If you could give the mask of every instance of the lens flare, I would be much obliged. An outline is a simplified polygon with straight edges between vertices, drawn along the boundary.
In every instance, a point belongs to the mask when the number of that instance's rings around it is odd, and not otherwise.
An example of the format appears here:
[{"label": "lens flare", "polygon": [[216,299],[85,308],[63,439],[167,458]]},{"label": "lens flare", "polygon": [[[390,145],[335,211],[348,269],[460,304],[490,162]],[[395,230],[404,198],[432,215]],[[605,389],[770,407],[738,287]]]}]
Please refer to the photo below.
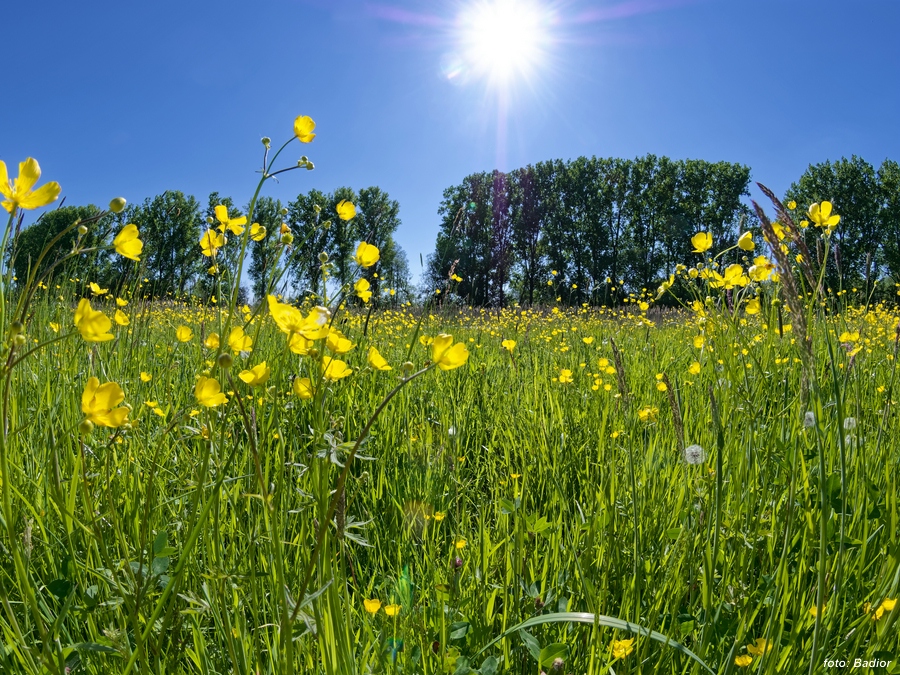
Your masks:
[{"label": "lens flare", "polygon": [[518,79],[528,79],[546,59],[550,43],[549,26],[552,20],[550,11],[532,0],[479,0],[463,9],[458,19],[460,51],[466,67],[476,74],[497,85],[507,85]]}]

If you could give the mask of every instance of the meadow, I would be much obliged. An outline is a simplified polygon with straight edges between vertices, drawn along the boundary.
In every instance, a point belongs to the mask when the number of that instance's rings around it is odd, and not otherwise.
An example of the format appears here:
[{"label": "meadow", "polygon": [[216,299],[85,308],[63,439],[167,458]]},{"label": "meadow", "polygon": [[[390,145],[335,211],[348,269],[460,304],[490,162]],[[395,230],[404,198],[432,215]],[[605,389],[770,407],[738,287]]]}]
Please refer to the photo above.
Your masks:
[{"label": "meadow", "polygon": [[[0,313],[4,335],[0,473],[2,500],[0,587],[0,670],[4,673],[592,673],[815,673],[866,662],[857,672],[899,672],[896,600],[900,581],[896,380],[900,311],[852,291],[827,287],[786,206],[772,198],[777,218],[724,253],[702,231],[692,240],[696,251],[659,289],[635,290],[621,307],[476,309],[438,302],[453,295],[453,281],[423,305],[386,309],[360,281],[324,297],[294,299],[273,294],[249,307],[221,289],[215,303],[147,301],[141,289],[139,232],[124,227],[108,246],[135,263],[135,272],[116,290],[77,278],[5,276]],[[252,211],[246,219],[219,219],[198,243],[214,265],[222,247],[245,246],[254,233]],[[8,182],[1,183],[10,217],[3,249],[11,245],[14,216],[53,196],[32,181]],[[825,243],[838,223],[824,201],[807,215]],[[361,241],[355,253],[359,271],[377,267],[378,249]],[[296,140],[312,140],[307,118],[297,118]],[[677,287],[680,309],[654,306]],[[302,233],[283,232],[280,242],[286,251]],[[352,204],[341,204],[333,218],[353,218]],[[275,173],[268,155],[259,188]],[[546,283],[564,290],[565,282],[551,274]]]}]

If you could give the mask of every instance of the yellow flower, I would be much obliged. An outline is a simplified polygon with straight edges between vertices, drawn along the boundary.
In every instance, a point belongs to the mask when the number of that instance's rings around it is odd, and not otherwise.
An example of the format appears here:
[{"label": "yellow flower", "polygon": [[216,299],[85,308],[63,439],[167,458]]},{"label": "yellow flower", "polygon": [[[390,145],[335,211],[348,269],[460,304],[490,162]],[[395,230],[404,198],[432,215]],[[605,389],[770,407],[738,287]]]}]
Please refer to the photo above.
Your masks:
[{"label": "yellow flower", "polygon": [[89,286],[90,286],[92,292],[96,295],[103,295],[108,293],[108,289],[101,288],[98,284],[94,282],[90,282]]},{"label": "yellow flower", "polygon": [[357,296],[362,299],[364,303],[368,303],[372,296],[372,292],[370,289],[370,284],[368,280],[364,278],[360,278],[354,285],[354,290]]},{"label": "yellow flower", "polygon": [[726,267],[724,276],[713,272],[715,279],[711,285],[718,288],[732,289],[736,286],[746,286],[751,280],[744,274],[742,266],[738,264],[733,264]]},{"label": "yellow flower", "polygon": [[298,116],[294,122],[294,135],[303,143],[309,143],[315,138],[316,134],[312,133],[316,126],[314,121],[308,116]]},{"label": "yellow flower", "polygon": [[881,604],[875,611],[872,616],[873,620],[880,620],[884,614],[893,611],[896,605],[896,599],[885,599]]},{"label": "yellow flower", "polygon": [[332,329],[329,333],[326,340],[326,347],[331,351],[336,354],[342,355],[348,353],[355,345],[340,332],[340,331]]},{"label": "yellow flower", "polygon": [[756,314],[760,312],[761,307],[759,299],[753,298],[747,302],[745,308],[745,312],[750,315]]},{"label": "yellow flower", "polygon": [[754,264],[750,267],[748,272],[750,277],[753,281],[760,282],[768,279],[774,269],[774,265],[764,256],[757,256],[754,260]]},{"label": "yellow flower", "polygon": [[377,599],[365,599],[363,604],[366,612],[373,615],[377,613],[380,609],[382,605],[381,601]]},{"label": "yellow flower", "polygon": [[713,244],[712,234],[708,232],[699,232],[691,238],[691,242],[694,247],[693,253],[702,253],[710,249]]},{"label": "yellow flower", "polygon": [[220,345],[220,337],[218,333],[213,332],[209,334],[203,344],[209,349],[218,349]]},{"label": "yellow flower", "polygon": [[501,343],[501,347],[512,353],[517,344],[516,341],[509,339],[504,339]]},{"label": "yellow flower", "polygon": [[399,614],[401,607],[399,604],[389,604],[384,607],[385,614],[389,617],[393,617]]},{"label": "yellow flower", "polygon": [[309,340],[316,340],[325,337],[328,333],[327,323],[330,316],[330,311],[323,307],[314,307],[305,318],[299,309],[287,304],[279,302],[273,295],[268,295],[267,299],[270,312],[279,329],[285,333],[299,333]]},{"label": "yellow flower", "polygon": [[195,389],[195,396],[197,401],[202,405],[206,407],[215,407],[227,402],[227,398],[221,391],[220,385],[216,379],[202,376],[198,380]]},{"label": "yellow flower", "polygon": [[250,230],[250,238],[254,241],[258,242],[263,240],[266,236],[266,228],[262,226],[257,223],[252,223]]},{"label": "yellow flower", "polygon": [[365,242],[361,242],[356,251],[354,258],[357,263],[364,268],[368,268],[376,264],[380,258],[380,250],[375,246]]},{"label": "yellow flower", "polygon": [[50,322],[49,325],[51,329],[54,333],[58,333],[60,328],[60,326],[58,323]]},{"label": "yellow flower", "polygon": [[860,337],[859,331],[855,331],[851,332],[845,331],[839,337],[839,342],[844,343],[851,343],[859,341]]},{"label": "yellow flower", "polygon": [[236,235],[241,235],[244,231],[244,226],[247,221],[246,215],[233,219],[229,218],[227,206],[220,204],[214,208],[215,215],[220,224],[218,228],[223,233],[227,230]]},{"label": "yellow flower", "polygon": [[442,333],[435,337],[431,345],[432,351],[432,361],[437,364],[441,370],[449,370],[457,368],[465,364],[469,356],[469,353],[464,344],[460,343],[453,344],[453,340],[452,336]]},{"label": "yellow flower", "polygon": [[811,221],[818,227],[822,227],[826,229],[826,233],[830,234],[840,221],[840,215],[831,215],[832,209],[832,203],[824,200],[821,204],[817,203],[810,205],[808,213]]},{"label": "yellow flower", "polygon": [[740,249],[747,251],[753,251],[755,247],[751,232],[747,231],[740,235],[739,239],[737,244]]},{"label": "yellow flower", "polygon": [[757,638],[753,644],[747,646],[747,651],[754,656],[761,656],[766,653],[771,651],[774,645],[764,638]]},{"label": "yellow flower", "polygon": [[29,158],[19,164],[19,176],[13,181],[9,180],[6,163],[0,160],[0,193],[5,199],[1,204],[10,214],[17,208],[29,210],[46,206],[57,199],[61,191],[60,185],[56,182],[49,182],[36,190],[32,190],[41,174],[38,162],[34,158]]},{"label": "yellow flower", "polygon": [[308,378],[295,377],[292,384],[292,389],[295,395],[296,395],[302,400],[307,400],[313,398],[313,393],[311,380]]},{"label": "yellow flower", "polygon": [[117,309],[114,316],[114,319],[117,324],[121,326],[128,326],[130,322],[129,318],[125,313],[118,309]]},{"label": "yellow flower", "polygon": [[444,520],[446,516],[446,514],[442,512],[438,511],[436,511],[433,515],[433,520],[436,522],[440,522]]},{"label": "yellow flower", "polygon": [[244,351],[250,351],[253,341],[251,337],[246,335],[242,327],[235,327],[230,333],[228,339],[229,346],[235,354]]},{"label": "yellow flower", "polygon": [[245,383],[253,387],[261,386],[267,382],[271,373],[271,369],[267,367],[266,362],[264,361],[250,369],[241,371],[238,376]]},{"label": "yellow flower", "polygon": [[787,207],[790,211],[796,209],[797,205],[796,201],[792,200],[788,202]]},{"label": "yellow flower", "polygon": [[634,651],[634,646],[635,638],[629,638],[631,639],[619,640],[613,640],[610,646],[610,649],[615,659],[619,659],[624,658]]},{"label": "yellow flower", "polygon": [[313,343],[313,341],[309,340],[299,333],[292,333],[289,338],[288,345],[291,352],[300,355],[306,355]]},{"label": "yellow flower", "polygon": [[116,300],[116,305],[120,307],[124,307],[128,305],[128,301],[117,297]]},{"label": "yellow flower", "polygon": [[665,382],[659,381],[661,382],[657,382],[656,387],[658,391],[662,392],[666,392],[668,389],[668,387]]},{"label": "yellow flower", "polygon": [[119,385],[113,381],[100,385],[98,377],[90,377],[87,383],[82,396],[82,410],[88,420],[96,425],[113,428],[121,427],[126,421],[129,411],[127,407],[115,407],[124,401],[124,393]]},{"label": "yellow flower", "polygon": [[464,538],[458,538],[455,542],[455,548],[458,550],[462,550],[467,544],[467,540]]},{"label": "yellow flower", "polygon": [[591,345],[594,341],[594,337],[590,336],[582,338],[582,342],[587,345]]},{"label": "yellow flower", "polygon": [[139,238],[139,231],[135,224],[127,224],[116,236],[113,241],[113,245],[117,253],[126,258],[136,261],[140,261],[140,257],[143,247],[143,243]]},{"label": "yellow flower", "polygon": [[573,372],[569,369],[561,369],[558,379],[559,383],[564,384],[573,382]]},{"label": "yellow flower", "polygon": [[701,366],[699,362],[695,361],[689,366],[688,371],[691,375],[698,375],[701,371]]},{"label": "yellow flower", "polygon": [[390,371],[392,368],[374,346],[368,350],[367,362],[373,369],[381,371]]},{"label": "yellow flower", "polygon": [[152,377],[152,375],[146,372],[142,371],[140,374],[140,378],[142,382],[147,382],[151,381]]},{"label": "yellow flower", "polygon": [[182,325],[177,327],[176,332],[176,337],[179,342],[187,342],[191,340],[193,336],[192,330],[186,326]]},{"label": "yellow flower", "polygon": [[75,325],[85,341],[90,342],[102,342],[114,339],[114,336],[108,332],[111,329],[112,323],[102,312],[93,310],[88,299],[84,298],[80,302],[75,311],[74,318]]},{"label": "yellow flower", "polygon": [[735,656],[735,664],[739,667],[743,668],[749,666],[753,660],[751,656],[746,654]]},{"label": "yellow flower", "polygon": [[325,379],[333,382],[344,378],[352,374],[352,369],[343,361],[326,356],[323,359],[323,375]]},{"label": "yellow flower", "polygon": [[223,235],[208,229],[200,240],[200,245],[202,254],[207,257],[215,256],[218,250],[224,246],[225,240]]},{"label": "yellow flower", "polygon": [[[818,617],[818,607],[815,605],[809,609],[809,614],[814,617]],[[828,606],[823,604],[822,611],[823,615],[826,610]]]},{"label": "yellow flower", "polygon": [[356,216],[356,209],[353,203],[352,203],[347,200],[341,200],[336,206],[336,210],[338,215],[341,220],[348,221]]},{"label": "yellow flower", "polygon": [[658,408],[651,406],[644,406],[638,411],[638,415],[641,422],[648,424],[656,422],[658,414]]}]

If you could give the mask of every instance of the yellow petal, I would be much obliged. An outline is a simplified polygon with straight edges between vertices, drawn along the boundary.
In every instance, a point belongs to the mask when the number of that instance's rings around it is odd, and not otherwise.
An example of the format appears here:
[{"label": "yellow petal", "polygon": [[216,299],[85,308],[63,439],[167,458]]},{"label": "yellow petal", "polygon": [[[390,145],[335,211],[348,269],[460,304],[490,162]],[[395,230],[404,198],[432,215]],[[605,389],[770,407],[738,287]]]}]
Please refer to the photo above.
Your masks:
[{"label": "yellow petal", "polygon": [[19,174],[14,183],[14,191],[20,196],[30,191],[41,175],[41,171],[38,162],[33,158],[28,158],[19,164]]},{"label": "yellow petal", "polygon": [[36,190],[28,193],[18,199],[19,206],[24,209],[33,209],[42,207],[51,203],[57,199],[61,191],[60,185],[56,182],[49,182]]}]

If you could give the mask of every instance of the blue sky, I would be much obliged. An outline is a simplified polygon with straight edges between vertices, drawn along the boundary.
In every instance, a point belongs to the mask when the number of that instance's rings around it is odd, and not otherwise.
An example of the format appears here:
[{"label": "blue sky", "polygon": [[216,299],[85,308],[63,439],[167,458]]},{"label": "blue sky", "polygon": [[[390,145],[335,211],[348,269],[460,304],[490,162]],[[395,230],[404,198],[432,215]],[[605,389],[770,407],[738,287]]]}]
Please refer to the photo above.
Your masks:
[{"label": "blue sky", "polygon": [[31,155],[39,160],[46,179],[59,181],[69,204],[104,203],[118,194],[135,203],[171,188],[195,195],[203,204],[212,190],[246,203],[256,183],[263,135],[277,143],[289,137],[295,115],[313,116],[318,137],[309,146],[291,145],[290,162],[305,152],[316,164],[315,172],[291,171],[265,193],[286,201],[307,190],[378,185],[401,203],[402,228],[397,233],[415,275],[433,246],[442,191],[470,173],[580,155],[631,157],[647,154],[747,163],[754,178],[782,193],[811,163],[858,154],[876,165],[887,157],[900,161],[900,64],[896,43],[900,4],[895,0],[547,0],[542,3],[549,47],[530,77],[512,82],[504,94],[474,73],[465,83],[447,76],[447,65],[459,48],[457,22],[477,0],[259,0],[255,2],[55,2],[15,3],[4,9],[7,84],[0,114],[0,157],[11,166]]}]

